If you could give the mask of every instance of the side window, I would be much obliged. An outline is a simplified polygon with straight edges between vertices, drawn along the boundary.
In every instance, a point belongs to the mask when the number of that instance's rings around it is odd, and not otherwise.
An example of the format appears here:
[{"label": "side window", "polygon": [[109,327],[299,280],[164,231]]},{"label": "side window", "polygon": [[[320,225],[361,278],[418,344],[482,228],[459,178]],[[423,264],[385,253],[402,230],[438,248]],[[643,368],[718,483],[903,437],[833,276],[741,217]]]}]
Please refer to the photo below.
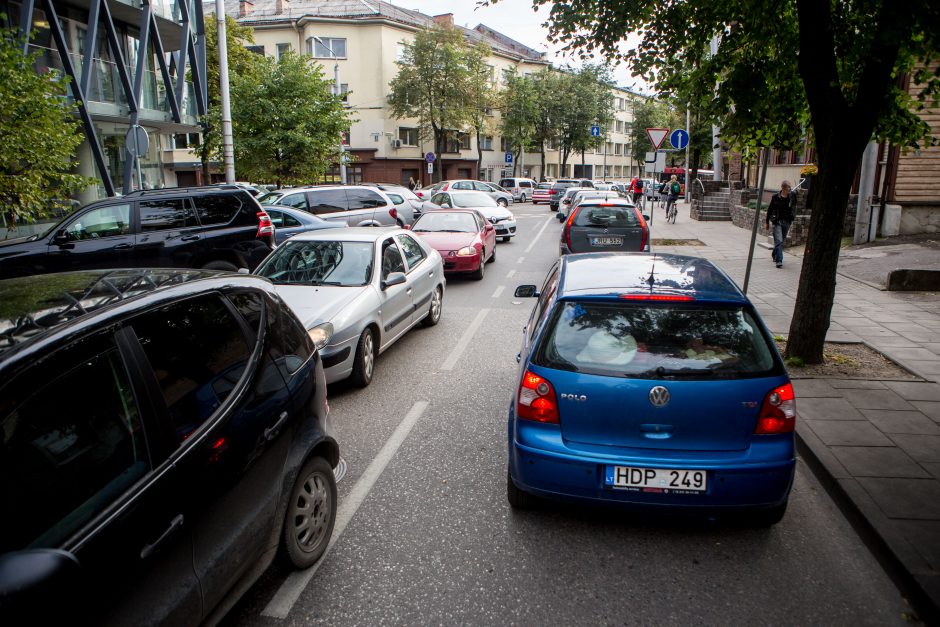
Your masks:
[{"label": "side window", "polygon": [[129,234],[130,228],[130,204],[125,204],[100,207],[83,214],[65,228],[69,240],[78,241]]},{"label": "side window", "polygon": [[270,219],[272,224],[278,229],[284,226],[284,214],[279,211],[272,209],[265,209]]},{"label": "side window", "polygon": [[403,197],[397,194],[387,192],[386,194],[394,205],[399,205],[404,203],[405,201]]},{"label": "side window", "polygon": [[204,296],[176,303],[139,316],[132,321],[132,326],[139,339],[162,390],[170,414],[171,426],[181,443],[204,423],[226,399],[242,376],[250,355],[250,348],[237,321],[218,296]]},{"label": "side window", "polygon": [[520,182],[520,187],[529,188],[530,190],[533,186],[531,182],[529,181],[524,181]]},{"label": "side window", "polygon": [[401,248],[408,263],[409,268],[414,268],[426,256],[424,251],[420,245],[409,235],[402,235],[397,238]]},{"label": "side window", "polygon": [[253,333],[257,334],[260,329],[261,321],[262,303],[261,299],[257,294],[249,292],[236,292],[228,296],[228,298],[241,315]]},{"label": "side window", "polygon": [[492,192],[493,189],[481,182],[473,182],[473,189],[479,191],[488,192]]},{"label": "side window", "polygon": [[550,274],[541,288],[539,297],[528,324],[528,333],[531,341],[534,337],[535,333],[547,314],[547,306],[553,297],[557,288],[559,274],[557,266]]},{"label": "side window", "polygon": [[449,194],[443,193],[435,196],[432,200],[433,203],[441,206],[442,207],[452,207],[452,202]]},{"label": "side window", "polygon": [[405,267],[403,258],[399,249],[392,239],[386,239],[382,245],[383,252],[382,259],[382,280],[386,279],[392,272],[405,272]]},{"label": "side window", "polygon": [[452,185],[453,189],[464,190],[472,190],[473,186],[471,182],[465,181],[459,181]]},{"label": "side window", "polygon": [[54,358],[41,361],[9,384],[0,394],[0,486],[4,515],[0,519],[0,553],[19,549],[57,546],[115,501],[133,484],[150,470],[150,463],[135,398],[112,338],[109,334],[96,338],[86,338],[55,354]]},{"label": "side window", "polygon": [[314,347],[306,331],[284,302],[280,302],[279,306],[268,303],[268,322],[269,352],[283,375],[288,378],[300,369],[313,353]]},{"label": "side window", "polygon": [[342,189],[324,189],[311,192],[311,204],[310,211],[315,214],[322,214],[342,212],[346,210],[348,205],[346,191]]},{"label": "side window", "polygon": [[185,199],[177,198],[173,199],[146,201],[139,202],[140,222],[142,232],[179,229],[196,226],[195,215]]},{"label": "side window", "polygon": [[227,224],[241,208],[242,202],[236,194],[207,194],[194,196],[192,200],[195,206],[196,213],[202,225],[214,225]]},{"label": "side window", "polygon": [[384,198],[375,192],[364,189],[347,189],[347,194],[349,210],[354,210],[367,209],[386,206],[387,204]]},{"label": "side window", "polygon": [[280,226],[285,228],[296,227],[302,226],[301,222],[296,219],[292,216],[285,213],[281,213],[282,223]]},{"label": "side window", "polygon": [[277,203],[278,204],[300,209],[306,209],[308,205],[305,193],[295,193],[293,194],[288,194]]}]

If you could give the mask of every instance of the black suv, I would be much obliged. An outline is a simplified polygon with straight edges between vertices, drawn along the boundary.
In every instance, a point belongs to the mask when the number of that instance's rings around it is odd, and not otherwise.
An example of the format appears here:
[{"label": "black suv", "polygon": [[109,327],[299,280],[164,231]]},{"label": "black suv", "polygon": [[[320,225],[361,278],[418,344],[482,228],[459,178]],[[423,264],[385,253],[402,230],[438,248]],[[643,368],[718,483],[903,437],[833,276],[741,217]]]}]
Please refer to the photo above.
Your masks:
[{"label": "black suv", "polygon": [[0,281],[0,527],[0,624],[186,624],[215,623],[281,551],[283,561],[295,567],[309,567],[323,555],[332,533],[337,499],[334,472],[340,452],[329,428],[325,380],[320,357],[305,330],[268,281],[258,277],[205,271],[168,269],[75,272]]},{"label": "black suv", "polygon": [[74,270],[137,267],[204,268],[235,271],[239,268],[253,269],[272,251],[274,244],[274,227],[266,213],[250,193],[235,185],[137,191],[127,195],[94,202],[74,212],[43,234],[0,243],[0,278]]}]

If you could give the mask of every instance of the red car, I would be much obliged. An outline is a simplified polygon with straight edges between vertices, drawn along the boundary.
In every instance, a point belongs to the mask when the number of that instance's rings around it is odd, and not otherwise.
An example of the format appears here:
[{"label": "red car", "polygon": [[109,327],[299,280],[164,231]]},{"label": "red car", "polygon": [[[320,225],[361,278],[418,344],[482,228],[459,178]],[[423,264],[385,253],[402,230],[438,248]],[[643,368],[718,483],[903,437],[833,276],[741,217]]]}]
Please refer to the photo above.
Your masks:
[{"label": "red car", "polygon": [[496,234],[494,225],[488,222],[477,210],[438,210],[425,213],[412,224],[411,230],[437,251],[443,259],[445,273],[470,273],[473,278],[479,280],[483,278],[486,264],[495,260]]},{"label": "red car", "polygon": [[550,202],[551,194],[551,183],[539,183],[537,187],[533,192],[532,199],[532,204],[546,203]]}]

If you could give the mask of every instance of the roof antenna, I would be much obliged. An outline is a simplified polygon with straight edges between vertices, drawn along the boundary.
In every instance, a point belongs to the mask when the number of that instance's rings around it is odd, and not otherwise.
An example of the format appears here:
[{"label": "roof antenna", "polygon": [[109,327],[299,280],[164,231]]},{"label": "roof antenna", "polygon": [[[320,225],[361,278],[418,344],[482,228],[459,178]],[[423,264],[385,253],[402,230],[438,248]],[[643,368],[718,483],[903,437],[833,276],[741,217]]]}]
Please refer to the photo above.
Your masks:
[{"label": "roof antenna", "polygon": [[653,253],[652,264],[650,274],[646,281],[646,282],[649,285],[651,292],[653,288],[655,283],[655,271],[656,253]]}]

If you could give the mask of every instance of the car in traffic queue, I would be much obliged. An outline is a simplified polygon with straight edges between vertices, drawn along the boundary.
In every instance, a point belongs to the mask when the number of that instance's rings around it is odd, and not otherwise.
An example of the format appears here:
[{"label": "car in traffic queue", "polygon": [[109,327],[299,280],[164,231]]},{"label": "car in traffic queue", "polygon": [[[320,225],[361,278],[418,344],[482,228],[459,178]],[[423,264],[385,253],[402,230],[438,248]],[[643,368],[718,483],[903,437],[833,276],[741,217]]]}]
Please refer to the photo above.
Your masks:
[{"label": "car in traffic queue", "polygon": [[532,204],[535,205],[542,203],[548,203],[550,200],[552,184],[547,182],[538,183],[532,194]]},{"label": "car in traffic queue", "polygon": [[504,242],[508,242],[516,235],[517,225],[513,213],[492,199],[489,195],[475,191],[443,191],[433,195],[431,202],[443,208],[455,208],[474,209],[478,211],[491,223],[495,226],[497,236]]},{"label": "car in traffic queue", "polygon": [[622,194],[615,190],[609,190],[607,191],[588,188],[570,188],[566,193],[566,197],[562,202],[561,208],[556,215],[556,219],[561,222],[564,222],[574,209],[583,201],[589,199],[618,199],[623,198]]},{"label": "car in traffic queue", "polygon": [[400,197],[395,200],[402,200],[397,206],[394,200],[385,192],[378,188],[364,185],[319,185],[306,187],[283,189],[267,193],[258,199],[261,204],[287,206],[306,211],[328,221],[342,222],[352,227],[361,226],[405,226],[413,217],[407,212],[399,213],[399,209],[404,203],[404,199]]},{"label": "car in traffic queue", "polygon": [[443,261],[437,251],[408,231],[395,228],[352,227],[347,229],[311,232],[295,236],[276,249],[258,268],[255,273],[270,280],[281,297],[294,309],[321,355],[327,383],[349,378],[356,387],[366,387],[373,380],[376,358],[416,325],[432,326],[437,324],[441,316],[445,284]]},{"label": "car in traffic queue", "polygon": [[[364,186],[376,187],[385,192],[393,202],[400,213],[404,214],[406,224],[410,224],[425,211],[438,208],[428,201],[422,199],[413,191],[404,185],[383,183],[363,183]],[[397,202],[396,196],[403,199],[401,203]]]},{"label": "car in traffic queue", "polygon": [[301,210],[285,206],[266,205],[262,206],[269,216],[275,228],[275,238],[276,244],[281,244],[288,239],[300,233],[324,229],[347,228],[346,223],[327,221],[317,216]]},{"label": "car in traffic queue", "polygon": [[477,211],[470,209],[440,209],[421,216],[409,230],[414,233],[439,253],[443,260],[445,273],[466,273],[476,280],[484,279],[486,264],[496,260],[496,227]]},{"label": "car in traffic queue", "polygon": [[588,198],[580,202],[566,220],[561,233],[559,247],[561,255],[595,252],[650,252],[650,231],[646,216],[642,215],[637,207],[625,199]]},{"label": "car in traffic queue", "polygon": [[509,192],[512,196],[515,202],[524,203],[534,197],[534,191],[538,184],[533,179],[522,177],[523,178],[510,177],[500,179],[499,186]]},{"label": "car in traffic queue", "polygon": [[444,180],[435,185],[433,190],[432,201],[434,196],[438,193],[451,191],[474,192],[486,194],[501,206],[506,207],[513,202],[513,195],[505,190],[493,184],[487,182],[464,179],[462,180]]},{"label": "car in traffic queue", "polygon": [[0,491],[7,514],[0,519],[0,623],[9,624],[170,625],[216,623],[279,554],[286,566],[308,568],[324,554],[331,536],[338,504],[334,473],[341,456],[331,429],[321,359],[303,327],[269,282],[254,276],[200,270],[124,269],[64,273],[0,280],[0,395]]},{"label": "car in traffic queue", "polygon": [[550,211],[558,211],[560,206],[561,201],[567,189],[574,187],[582,188],[580,187],[593,188],[593,183],[585,179],[559,179],[551,184],[549,200]]},{"label": "car in traffic queue", "polygon": [[711,516],[744,514],[760,525],[773,525],[784,516],[794,475],[796,406],[793,389],[772,337],[752,304],[728,277],[706,259],[676,255],[599,253],[563,256],[550,271],[541,288],[531,285],[517,287],[515,297],[533,296],[538,299],[523,334],[517,387],[508,414],[509,459],[506,496],[513,507],[528,507],[539,497],[568,501],[615,505],[663,513],[689,513]]}]

